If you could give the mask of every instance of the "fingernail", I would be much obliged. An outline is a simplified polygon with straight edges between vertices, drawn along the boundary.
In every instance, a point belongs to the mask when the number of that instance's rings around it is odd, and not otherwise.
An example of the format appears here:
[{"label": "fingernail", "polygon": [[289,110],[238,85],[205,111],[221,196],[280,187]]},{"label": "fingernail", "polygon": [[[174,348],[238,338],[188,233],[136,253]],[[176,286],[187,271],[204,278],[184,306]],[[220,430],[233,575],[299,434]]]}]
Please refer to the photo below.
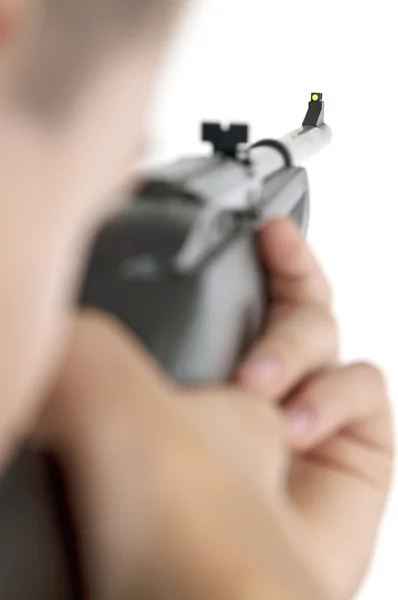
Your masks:
[{"label": "fingernail", "polygon": [[278,379],[282,373],[282,365],[275,359],[271,357],[257,357],[250,360],[245,366],[242,371],[242,376],[246,382],[258,386],[263,386],[274,380]]},{"label": "fingernail", "polygon": [[303,409],[295,408],[287,411],[285,415],[285,419],[287,426],[288,432],[292,437],[297,438],[302,438],[308,436],[312,431],[314,427],[315,420],[315,416],[312,412],[307,409]]}]

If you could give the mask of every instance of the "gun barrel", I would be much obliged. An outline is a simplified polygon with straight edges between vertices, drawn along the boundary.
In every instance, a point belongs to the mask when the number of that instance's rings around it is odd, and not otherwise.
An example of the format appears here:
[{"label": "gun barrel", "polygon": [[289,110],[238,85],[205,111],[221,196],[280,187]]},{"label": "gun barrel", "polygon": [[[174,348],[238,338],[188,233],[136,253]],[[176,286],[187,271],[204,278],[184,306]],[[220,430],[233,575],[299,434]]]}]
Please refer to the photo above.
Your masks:
[{"label": "gun barrel", "polygon": [[[309,158],[325,148],[332,140],[332,132],[328,125],[324,124],[314,127],[303,127],[288,134],[278,140],[285,146],[291,157],[293,165],[299,166]],[[260,146],[251,150],[250,156],[255,168],[257,176],[263,179],[267,178],[278,170],[285,166],[284,159],[279,151],[273,148]]]},{"label": "gun barrel", "polygon": [[323,149],[331,143],[332,139],[332,131],[325,123],[317,127],[305,127],[297,130],[287,135],[279,141],[285,144],[291,155],[293,164],[297,165],[297,166]]}]

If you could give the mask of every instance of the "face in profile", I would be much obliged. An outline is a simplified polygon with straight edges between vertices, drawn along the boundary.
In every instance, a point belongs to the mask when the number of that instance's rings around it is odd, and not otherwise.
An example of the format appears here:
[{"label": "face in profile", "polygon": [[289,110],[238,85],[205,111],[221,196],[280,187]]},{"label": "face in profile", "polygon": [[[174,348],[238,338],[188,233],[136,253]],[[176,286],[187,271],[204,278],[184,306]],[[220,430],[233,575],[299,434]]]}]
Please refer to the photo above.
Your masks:
[{"label": "face in profile", "polygon": [[0,3],[0,151],[2,170],[0,182],[0,270],[2,285],[0,301],[2,376],[0,380],[0,408],[3,418],[0,428],[0,461],[2,427],[14,429],[19,416],[27,411],[27,398],[39,398],[39,392],[56,365],[63,342],[75,285],[85,261],[85,247],[93,227],[113,205],[113,192],[133,169],[145,136],[145,124],[151,91],[169,28],[164,20],[161,37],[154,35],[156,25],[148,20],[147,29],[136,30],[134,19],[109,31],[107,18],[102,24],[93,17],[93,7],[106,6],[105,16],[120,5],[137,11],[143,3],[112,0],[9,0]]}]

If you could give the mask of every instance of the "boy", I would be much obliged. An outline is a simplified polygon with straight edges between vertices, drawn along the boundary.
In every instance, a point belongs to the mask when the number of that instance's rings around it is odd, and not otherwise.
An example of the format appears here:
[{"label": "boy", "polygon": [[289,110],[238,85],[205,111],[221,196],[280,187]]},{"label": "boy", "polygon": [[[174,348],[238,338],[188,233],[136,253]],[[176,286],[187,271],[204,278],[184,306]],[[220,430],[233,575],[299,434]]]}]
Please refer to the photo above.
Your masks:
[{"label": "boy", "polygon": [[[329,288],[313,256],[290,222],[271,222],[262,233],[262,252],[271,276],[274,311],[264,336],[237,374],[236,384],[205,391],[177,389],[118,322],[98,312],[72,313],[73,303],[93,229],[115,206],[110,197],[124,183],[127,171],[142,152],[145,111],[162,54],[181,2],[122,0],[2,0],[0,5],[2,213],[0,223],[1,316],[0,453],[3,466],[20,439],[31,433],[59,454],[71,476],[73,500],[85,551],[85,567],[93,599],[128,599],[136,593],[155,598],[201,598],[299,600],[345,599],[353,596],[366,570],[389,485],[392,460],[391,418],[382,377],[372,365],[341,365]],[[43,401],[52,385],[51,401]]]}]

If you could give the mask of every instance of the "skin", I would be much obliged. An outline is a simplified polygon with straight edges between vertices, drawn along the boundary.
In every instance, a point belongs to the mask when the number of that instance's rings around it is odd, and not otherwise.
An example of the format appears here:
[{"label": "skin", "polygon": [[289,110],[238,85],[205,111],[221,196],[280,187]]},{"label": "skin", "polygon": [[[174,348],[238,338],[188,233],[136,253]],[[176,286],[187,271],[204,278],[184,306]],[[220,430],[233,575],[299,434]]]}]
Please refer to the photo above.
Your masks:
[{"label": "skin", "polygon": [[[391,418],[383,376],[371,365],[342,366],[329,288],[310,250],[290,222],[274,222],[263,229],[260,246],[272,279],[273,313],[261,341],[238,371],[235,381],[216,389],[192,390],[177,388],[122,326],[108,316],[94,312],[72,313],[72,303],[94,228],[118,203],[109,194],[123,182],[132,154],[138,154],[143,136],[145,110],[160,59],[161,48],[120,48],[88,82],[69,116],[56,129],[46,129],[9,105],[14,71],[23,54],[38,3],[12,0],[0,2],[1,55],[0,152],[2,161],[0,239],[1,304],[0,459],[4,465],[20,438],[31,432],[35,443],[55,450],[69,476],[71,497],[77,520],[91,595],[96,600],[123,600],[138,591],[148,598],[211,598],[242,600],[272,597],[276,600],[345,600],[353,596],[367,570],[390,482],[393,455]],[[136,114],[132,135],[124,125]]]},{"label": "skin", "polygon": [[347,600],[353,597],[366,572],[372,554],[391,477],[393,449],[390,411],[383,377],[375,367],[367,364],[341,365],[337,329],[331,310],[331,293],[322,272],[304,241],[291,222],[277,221],[266,225],[261,237],[263,255],[272,278],[273,314],[262,339],[238,372],[236,382],[215,389],[197,390],[177,389],[127,331],[111,317],[94,311],[78,314],[67,359],[42,424],[41,440],[60,455],[69,475],[76,514],[86,534],[82,539],[94,598],[130,598],[138,588],[145,598],[168,599],[166,584],[173,598],[229,598],[242,600],[272,597],[276,600]]},{"label": "skin", "polygon": [[150,97],[164,49],[172,29],[168,22],[156,26],[158,44],[123,42],[104,58],[97,70],[87,76],[84,89],[76,90],[74,106],[57,121],[43,122],[21,110],[12,101],[22,66],[26,63],[40,20],[41,0],[0,0],[0,155],[2,167],[0,186],[1,207],[0,232],[0,279],[2,283],[0,302],[0,353],[2,360],[0,383],[0,465],[6,461],[13,444],[24,436],[36,418],[43,396],[57,369],[70,331],[70,307],[77,291],[93,234],[106,215],[117,208],[120,202],[120,191],[143,151],[145,125]]}]

